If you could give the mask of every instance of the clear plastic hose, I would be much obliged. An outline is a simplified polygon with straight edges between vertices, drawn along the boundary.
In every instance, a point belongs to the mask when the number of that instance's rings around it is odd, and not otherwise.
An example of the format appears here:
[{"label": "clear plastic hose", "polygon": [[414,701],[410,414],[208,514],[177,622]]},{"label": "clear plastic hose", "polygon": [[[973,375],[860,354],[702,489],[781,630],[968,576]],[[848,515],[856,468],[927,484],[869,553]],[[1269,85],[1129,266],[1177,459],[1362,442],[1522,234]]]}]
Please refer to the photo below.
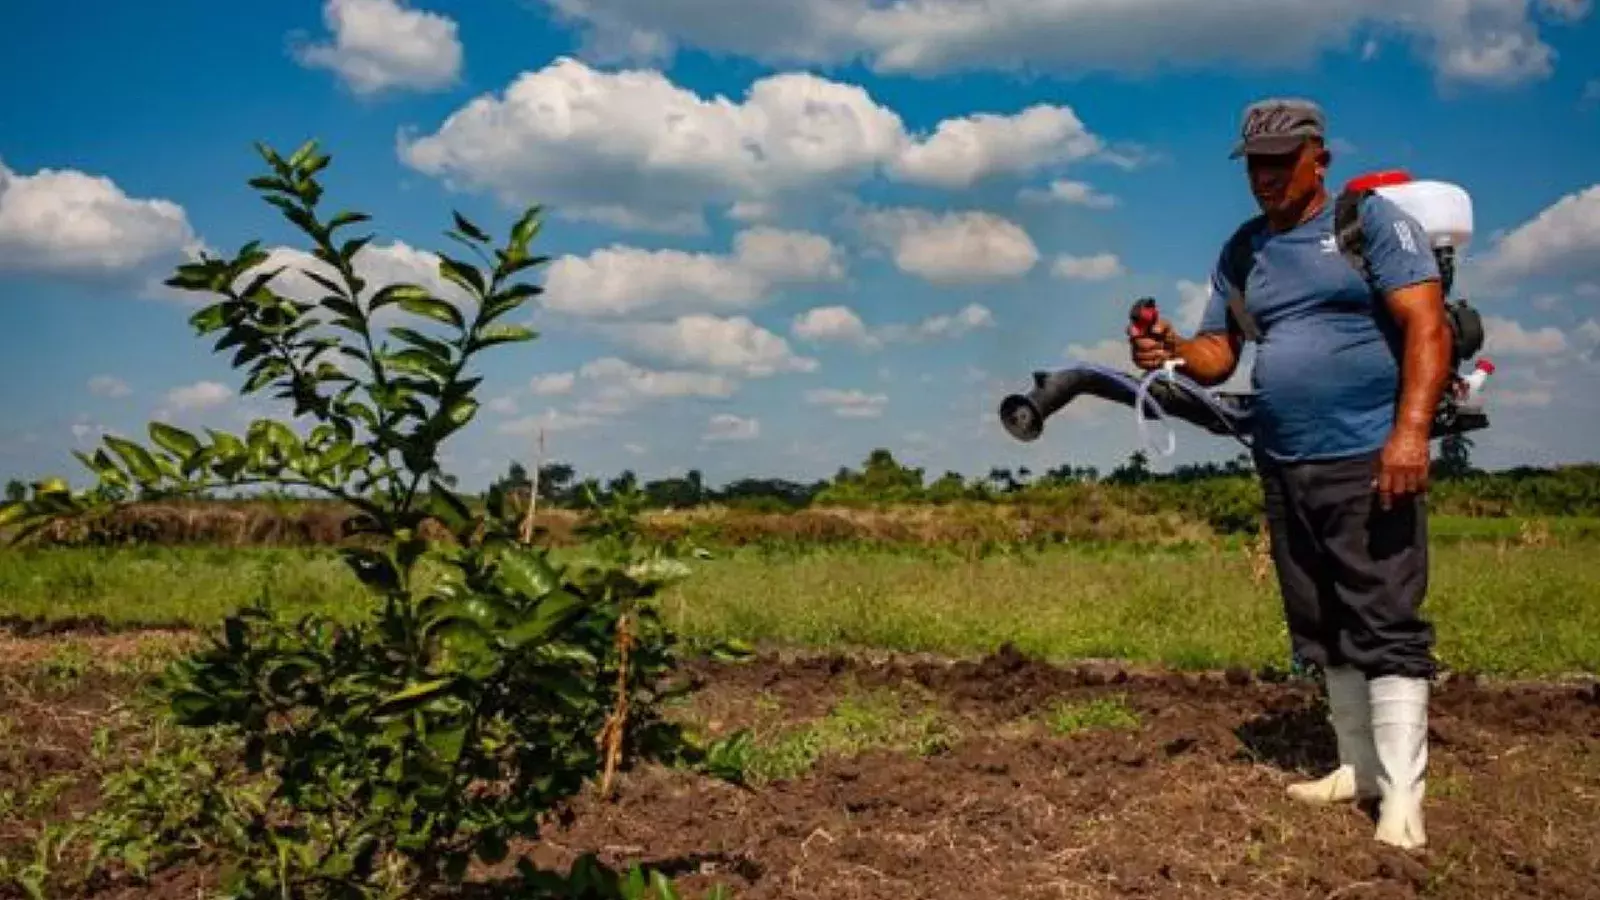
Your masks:
[{"label": "clear plastic hose", "polygon": [[[1171,456],[1175,453],[1176,434],[1170,425],[1166,425],[1166,416],[1158,404],[1149,401],[1149,387],[1156,378],[1165,376],[1169,382],[1177,383],[1175,372],[1176,367],[1181,364],[1181,360],[1167,360],[1160,369],[1151,370],[1141,379],[1133,403],[1136,425],[1142,445],[1163,456]],[[1166,449],[1156,448],[1149,437],[1149,428],[1144,411],[1147,402],[1157,410],[1156,417],[1160,419],[1167,432]]]}]

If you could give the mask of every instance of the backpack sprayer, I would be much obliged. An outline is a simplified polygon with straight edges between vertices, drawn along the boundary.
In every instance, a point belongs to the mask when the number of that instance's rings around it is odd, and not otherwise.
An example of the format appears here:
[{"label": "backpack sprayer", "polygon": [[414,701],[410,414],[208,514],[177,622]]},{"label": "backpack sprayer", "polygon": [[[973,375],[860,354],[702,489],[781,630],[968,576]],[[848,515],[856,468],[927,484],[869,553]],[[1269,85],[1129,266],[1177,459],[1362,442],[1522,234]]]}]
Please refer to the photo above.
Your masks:
[{"label": "backpack sprayer", "polygon": [[[1141,376],[1087,361],[1056,371],[1034,371],[1031,391],[1006,396],[998,409],[1002,424],[1016,440],[1033,441],[1041,435],[1045,420],[1081,395],[1093,396],[1133,408],[1141,439],[1148,447],[1147,414],[1163,420],[1170,415],[1213,434],[1234,437],[1249,448],[1254,392],[1212,391],[1177,371],[1178,362],[1172,361]],[[1419,222],[1426,233],[1439,268],[1446,298],[1453,284],[1456,253],[1471,240],[1473,225],[1471,199],[1462,188],[1445,182],[1413,180],[1404,170],[1385,170],[1349,180],[1335,202],[1335,235],[1341,251],[1364,277],[1368,277],[1359,215],[1361,202],[1370,194],[1381,194]],[[1482,358],[1467,377],[1459,375],[1459,365],[1479,352],[1485,336],[1478,313],[1463,300],[1447,301],[1445,312],[1452,339],[1451,379],[1439,402],[1429,436],[1434,438],[1487,428],[1489,422],[1480,402],[1484,382],[1494,371],[1494,363]],[[1145,332],[1159,321],[1159,310],[1153,298],[1142,298],[1134,303],[1129,316],[1136,332]],[[1229,301],[1229,312],[1249,340],[1256,340],[1257,331],[1238,290]],[[1246,284],[1253,256],[1247,244],[1236,241],[1229,251],[1241,285]],[[1165,448],[1156,451],[1167,456],[1175,451],[1175,437],[1169,429]]]}]

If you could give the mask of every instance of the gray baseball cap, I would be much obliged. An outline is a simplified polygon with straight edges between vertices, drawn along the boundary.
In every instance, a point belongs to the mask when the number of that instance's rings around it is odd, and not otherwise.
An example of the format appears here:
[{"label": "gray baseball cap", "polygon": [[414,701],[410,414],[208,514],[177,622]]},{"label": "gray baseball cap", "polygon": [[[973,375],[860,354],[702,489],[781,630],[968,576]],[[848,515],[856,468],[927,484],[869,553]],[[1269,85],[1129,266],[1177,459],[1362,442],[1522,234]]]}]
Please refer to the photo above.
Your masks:
[{"label": "gray baseball cap", "polygon": [[1229,157],[1235,159],[1248,154],[1279,154],[1293,151],[1307,139],[1325,137],[1325,116],[1320,106],[1309,100],[1298,98],[1270,98],[1251,104],[1245,111],[1239,139]]}]

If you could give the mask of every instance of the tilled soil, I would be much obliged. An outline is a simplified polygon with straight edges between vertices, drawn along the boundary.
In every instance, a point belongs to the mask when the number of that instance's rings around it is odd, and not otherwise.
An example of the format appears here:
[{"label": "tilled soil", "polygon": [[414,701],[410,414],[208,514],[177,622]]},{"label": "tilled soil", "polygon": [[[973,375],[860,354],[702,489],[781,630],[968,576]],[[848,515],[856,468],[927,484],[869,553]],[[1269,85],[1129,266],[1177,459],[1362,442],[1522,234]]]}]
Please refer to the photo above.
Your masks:
[{"label": "tilled soil", "polygon": [[[687,898],[724,883],[736,898],[1081,897],[1227,898],[1600,897],[1600,686],[1592,684],[1500,686],[1451,677],[1438,684],[1431,709],[1427,850],[1406,854],[1373,843],[1371,810],[1305,807],[1286,798],[1284,787],[1331,764],[1332,739],[1312,684],[1263,679],[1256,673],[1175,674],[1103,664],[1055,668],[1004,651],[981,661],[770,655],[742,665],[695,664],[701,688],[683,714],[712,734],[749,726],[766,735],[824,717],[841,698],[891,691],[911,708],[937,709],[954,737],[919,753],[881,747],[823,757],[800,775],[740,787],[654,766],[623,774],[613,801],[585,794],[537,845],[515,848],[541,865],[561,868],[590,851],[612,864],[647,863],[678,875]],[[0,712],[11,721],[0,757],[0,791],[21,794],[50,778],[94,772],[90,746],[94,730],[114,708],[112,685],[89,676],[48,695],[5,676],[0,661]],[[1056,704],[1115,700],[1138,717],[1134,725],[1059,732],[1043,726]],[[161,874],[153,884],[107,887],[99,896],[192,898],[209,873],[195,868]],[[94,801],[92,783],[63,789],[45,814],[59,818]],[[29,828],[0,813],[0,853],[16,850]]]}]

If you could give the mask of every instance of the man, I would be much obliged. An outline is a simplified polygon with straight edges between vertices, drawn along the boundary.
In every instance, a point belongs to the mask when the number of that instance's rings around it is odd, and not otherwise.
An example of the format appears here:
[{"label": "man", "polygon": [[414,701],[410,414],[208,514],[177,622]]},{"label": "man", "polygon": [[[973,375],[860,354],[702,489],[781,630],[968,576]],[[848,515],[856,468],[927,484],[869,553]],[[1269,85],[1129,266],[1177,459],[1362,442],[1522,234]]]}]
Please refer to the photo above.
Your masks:
[{"label": "man", "polygon": [[[1258,330],[1253,380],[1258,412],[1252,445],[1263,485],[1273,558],[1296,656],[1323,669],[1341,765],[1321,780],[1290,786],[1290,796],[1313,804],[1379,799],[1376,840],[1408,849],[1425,845],[1422,817],[1429,685],[1435,670],[1433,628],[1419,614],[1428,583],[1426,495],[1431,420],[1449,374],[1450,340],[1436,262],[1421,226],[1391,202],[1373,195],[1361,207],[1371,283],[1338,250],[1333,231],[1333,203],[1324,182],[1330,159],[1322,110],[1310,101],[1273,98],[1248,107],[1233,158],[1245,157],[1248,183],[1263,214],[1244,224],[1225,246],[1212,275],[1210,299],[1195,337],[1183,340],[1164,319],[1145,332],[1129,329],[1134,363],[1147,371],[1179,358],[1181,371],[1201,384],[1218,385],[1235,373],[1244,339],[1238,318],[1228,312],[1230,290],[1237,287]],[[1238,262],[1254,256],[1247,279],[1240,279]]]}]

